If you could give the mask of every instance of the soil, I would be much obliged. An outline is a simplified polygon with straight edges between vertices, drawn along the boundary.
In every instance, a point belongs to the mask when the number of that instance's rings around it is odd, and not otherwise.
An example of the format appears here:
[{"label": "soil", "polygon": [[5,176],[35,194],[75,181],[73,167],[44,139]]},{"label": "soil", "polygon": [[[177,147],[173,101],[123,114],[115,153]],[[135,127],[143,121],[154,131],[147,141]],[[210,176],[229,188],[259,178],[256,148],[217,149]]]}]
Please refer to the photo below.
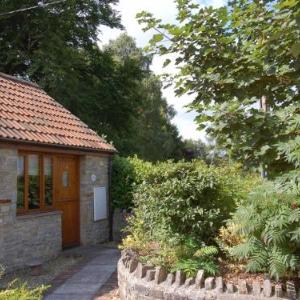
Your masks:
[{"label": "soil", "polygon": [[263,273],[256,273],[252,274],[252,273],[245,272],[244,267],[243,265],[233,264],[227,264],[223,263],[220,267],[220,271],[221,275],[223,278],[225,283],[231,283],[236,285],[240,279],[245,280],[248,284],[252,284],[255,281],[259,281],[257,282],[263,283],[265,276]]},{"label": "soil", "polygon": [[254,281],[258,281],[262,284],[265,279],[270,279],[273,284],[280,283],[284,284],[288,281],[292,281],[295,283],[297,290],[300,286],[300,277],[298,276],[285,277],[277,281],[271,278],[268,274],[264,273],[250,273],[245,271],[245,265],[241,264],[238,264],[230,263],[222,261],[220,264],[220,274],[223,278],[225,283],[232,283],[236,285],[237,285],[239,280],[242,279],[242,280],[246,280],[247,283],[251,285]]}]

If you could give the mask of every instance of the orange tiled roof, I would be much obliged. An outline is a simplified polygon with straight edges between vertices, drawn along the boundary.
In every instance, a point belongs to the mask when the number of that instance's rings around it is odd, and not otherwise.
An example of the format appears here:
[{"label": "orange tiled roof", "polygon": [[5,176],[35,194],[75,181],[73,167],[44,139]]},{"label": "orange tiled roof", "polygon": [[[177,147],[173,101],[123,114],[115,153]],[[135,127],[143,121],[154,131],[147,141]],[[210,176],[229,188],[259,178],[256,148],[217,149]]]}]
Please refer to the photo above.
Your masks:
[{"label": "orange tiled roof", "polygon": [[115,148],[100,137],[84,123],[61,105],[54,100],[35,84],[21,80],[11,76],[0,73],[0,139],[4,140],[21,141],[34,143],[85,149],[87,150],[115,152]]}]

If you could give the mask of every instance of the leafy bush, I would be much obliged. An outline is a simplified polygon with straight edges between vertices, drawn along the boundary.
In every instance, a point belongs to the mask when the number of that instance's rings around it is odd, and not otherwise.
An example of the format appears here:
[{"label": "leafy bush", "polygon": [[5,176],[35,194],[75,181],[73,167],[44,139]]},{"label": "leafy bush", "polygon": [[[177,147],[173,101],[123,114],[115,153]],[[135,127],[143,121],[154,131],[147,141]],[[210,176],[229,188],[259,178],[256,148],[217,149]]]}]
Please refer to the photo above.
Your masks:
[{"label": "leafy bush", "polygon": [[246,261],[247,265],[247,270],[253,272],[269,272],[271,276],[278,278],[298,269],[300,264],[299,256],[300,250],[300,219],[299,198],[295,194],[283,193],[279,193],[275,188],[273,183],[267,182],[250,194],[246,202],[240,205],[233,215],[232,222],[236,224],[235,233],[243,237],[244,241],[231,248],[230,252],[233,256]]},{"label": "leafy bush", "polygon": [[188,162],[180,162],[174,163],[170,161],[154,164],[145,163],[136,158],[129,159],[134,166],[137,179],[136,183],[131,191],[133,196],[133,215],[129,218],[127,230],[129,234],[123,241],[123,248],[129,248],[139,252],[142,261],[156,265],[163,265],[169,270],[183,269],[189,276],[200,268],[205,269],[207,273],[213,275],[218,271],[215,259],[216,253],[212,252],[205,254],[204,250],[215,249],[207,246],[215,245],[215,238],[221,226],[225,224],[225,220],[229,218],[237,203],[243,202],[249,189],[259,181],[257,177],[243,173],[238,166],[229,166],[211,167],[199,160]]},{"label": "leafy bush", "polygon": [[[123,208],[132,208],[133,204],[133,196],[134,192],[139,185],[144,182],[146,183],[154,181],[155,179],[159,180],[163,174],[156,171],[162,168],[166,168],[174,164],[170,161],[167,163],[156,163],[156,164],[138,159],[136,156],[127,158],[115,156],[113,160],[112,169],[112,181],[111,190],[114,207]],[[218,173],[218,177],[222,178],[225,188],[227,189],[226,193],[233,198],[234,203],[245,198],[252,186],[259,182],[259,178],[254,174],[247,173],[247,176],[243,176],[240,165],[235,164],[233,165],[221,165],[216,169]],[[202,160],[196,160],[190,164],[197,164],[205,166],[208,168]],[[182,161],[181,164],[185,164]]]},{"label": "leafy bush", "polygon": [[285,166],[289,166],[282,169],[283,172],[280,175],[276,180],[276,184],[279,190],[300,194],[300,177],[299,173],[300,161],[300,138],[299,134],[300,126],[300,103],[294,103],[290,106],[285,108],[282,113],[282,118],[286,123],[287,125],[284,133],[285,139],[277,145],[277,150],[279,154],[279,157],[284,157],[285,161]]},{"label": "leafy bush", "polygon": [[112,167],[112,178],[111,191],[113,202],[114,207],[125,209],[133,207],[133,194],[134,188],[144,180],[144,178],[151,168],[152,166],[151,162],[146,162],[135,157],[130,158],[126,158],[118,156],[115,156],[113,160]]},{"label": "leafy bush", "polygon": [[128,159],[117,156],[113,158],[112,167],[112,175],[111,194],[113,201],[114,207],[121,208],[126,208],[132,206],[132,194],[134,179],[135,181],[134,169],[132,165]]},{"label": "leafy bush", "polygon": [[216,256],[218,253],[218,249],[214,246],[199,246],[198,242],[190,238],[188,238],[180,244],[166,243],[142,240],[136,239],[132,239],[132,236],[128,236],[123,241],[122,248],[131,249],[136,251],[139,253],[139,257],[142,262],[146,264],[164,266],[169,272],[176,272],[177,270],[181,270],[189,277],[195,276],[199,269],[203,269],[207,275],[215,275],[218,271],[218,266],[216,260]]},{"label": "leafy bush", "polygon": [[218,239],[218,243],[224,251],[229,251],[233,258],[237,258],[246,264],[247,271],[256,272],[267,272],[272,276],[278,279],[279,277],[288,276],[295,271],[299,270],[300,264],[300,257],[299,253],[300,247],[300,217],[299,200],[300,182],[299,170],[300,162],[300,140],[299,135],[300,123],[299,104],[294,104],[283,111],[281,117],[288,125],[285,130],[283,141],[276,146],[279,154],[278,159],[285,159],[285,166],[281,168],[282,172],[275,178],[274,182],[267,182],[248,195],[245,202],[241,202],[229,223],[229,226],[221,231]]},{"label": "leafy bush", "polygon": [[212,243],[218,231],[235,207],[235,203],[241,196],[239,181],[241,181],[240,175],[233,175],[233,171],[227,168],[227,172],[222,168],[210,167],[200,161],[194,161],[192,162],[177,162],[179,163],[166,162],[153,166],[152,170],[145,176],[144,180],[136,189],[134,195],[135,212],[136,216],[131,226],[136,226],[135,222],[139,223],[138,218],[142,221],[143,227],[143,231],[157,241],[168,241],[176,238],[179,242],[189,237],[201,242]]}]

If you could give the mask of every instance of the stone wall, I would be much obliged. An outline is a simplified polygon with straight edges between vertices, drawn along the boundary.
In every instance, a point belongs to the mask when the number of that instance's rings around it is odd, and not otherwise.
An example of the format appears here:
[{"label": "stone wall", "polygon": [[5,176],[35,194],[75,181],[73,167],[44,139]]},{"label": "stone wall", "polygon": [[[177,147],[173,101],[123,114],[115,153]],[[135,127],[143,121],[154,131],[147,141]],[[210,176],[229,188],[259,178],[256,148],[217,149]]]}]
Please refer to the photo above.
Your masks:
[{"label": "stone wall", "polygon": [[17,164],[18,154],[17,149],[10,149],[0,148],[0,264],[5,266],[8,271],[24,267],[34,259],[38,259],[43,262],[57,255],[61,250],[61,212],[37,214],[22,216],[17,216],[16,211],[17,189]]},{"label": "stone wall", "polygon": [[[56,212],[17,216],[16,211],[17,189],[17,167],[18,153],[17,149],[5,149],[0,147],[0,263],[6,266],[8,270],[25,267],[32,259],[38,259],[43,262],[59,254],[61,250],[62,241],[61,228],[61,212]],[[80,222],[81,244],[85,245],[90,244],[94,244],[108,240],[109,234],[109,228],[108,219],[94,222],[93,213],[94,186],[106,186],[108,196],[108,172],[109,156],[82,156],[80,159]],[[95,182],[91,179],[92,174],[96,176]]]},{"label": "stone wall", "polygon": [[[81,244],[85,245],[90,244],[95,244],[101,242],[107,241],[109,237],[109,224],[108,219],[103,220],[94,222],[94,218],[93,204],[94,194],[94,187],[101,186],[106,187],[107,196],[108,198],[108,185],[109,181],[108,178],[109,156],[83,156],[80,160],[80,224]],[[91,176],[95,175],[96,180],[97,181],[93,182]]]},{"label": "stone wall", "polygon": [[13,224],[0,225],[0,264],[6,267],[7,272],[8,271],[24,267],[33,260],[37,260],[44,262],[60,254],[62,241],[61,238],[61,212],[52,212],[50,213],[44,213],[33,215],[18,216]]},{"label": "stone wall", "polygon": [[274,286],[270,280],[264,280],[263,285],[255,281],[250,287],[245,280],[240,280],[237,286],[230,283],[225,284],[222,277],[211,277],[205,278],[203,270],[199,270],[196,278],[186,278],[181,271],[177,271],[176,274],[169,274],[161,267],[154,267],[142,265],[133,254],[134,253],[123,251],[122,256],[118,263],[118,276],[119,292],[121,300],[153,300],[157,299],[174,300],[230,300],[234,299],[241,300],[266,300],[271,297],[279,299],[282,298],[297,299],[297,295],[295,285],[292,281],[286,283],[286,285],[278,284]]},{"label": "stone wall", "polygon": [[17,188],[17,164],[18,154],[16,149],[10,149],[0,148],[0,200],[8,200],[11,202],[2,204],[0,209],[2,213],[1,212],[0,219],[0,225],[12,223],[15,221],[16,215]]}]

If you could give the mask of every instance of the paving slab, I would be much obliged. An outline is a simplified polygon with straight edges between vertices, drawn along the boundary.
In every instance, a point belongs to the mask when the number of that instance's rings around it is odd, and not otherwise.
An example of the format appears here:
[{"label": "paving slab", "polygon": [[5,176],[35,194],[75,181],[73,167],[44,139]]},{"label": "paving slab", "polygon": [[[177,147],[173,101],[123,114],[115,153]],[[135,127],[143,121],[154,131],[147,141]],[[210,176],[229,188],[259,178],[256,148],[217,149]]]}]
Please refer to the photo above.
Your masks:
[{"label": "paving slab", "polygon": [[74,294],[81,295],[90,294],[92,295],[98,290],[99,284],[95,283],[71,283],[67,281],[67,282],[57,289],[54,293],[55,294]]},{"label": "paving slab", "polygon": [[77,284],[100,283],[104,283],[108,280],[110,276],[115,270],[115,268],[106,268],[100,273],[98,272],[93,269],[93,271],[86,270],[82,270],[82,272],[80,272],[71,277],[69,281],[68,282],[73,284],[79,283]]},{"label": "paving slab", "polygon": [[116,270],[118,260],[120,256],[120,252],[116,249],[105,249],[90,250],[89,254],[91,258],[85,265],[68,279],[43,299],[48,300],[64,300],[69,299],[75,300],[79,299],[84,300],[92,300],[100,289],[106,282]]}]

